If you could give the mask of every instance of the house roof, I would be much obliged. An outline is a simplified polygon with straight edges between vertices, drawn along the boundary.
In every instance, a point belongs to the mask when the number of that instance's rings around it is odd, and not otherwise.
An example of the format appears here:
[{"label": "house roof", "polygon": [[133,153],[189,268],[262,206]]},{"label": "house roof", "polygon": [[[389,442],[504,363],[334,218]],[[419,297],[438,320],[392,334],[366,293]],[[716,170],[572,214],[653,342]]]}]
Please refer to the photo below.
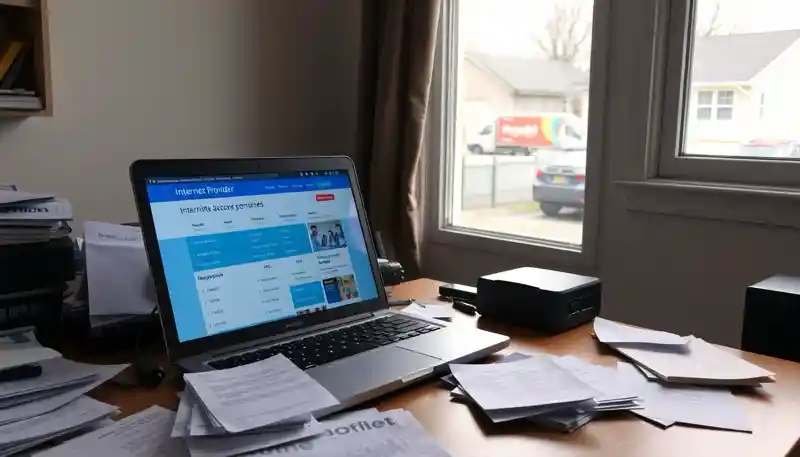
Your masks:
[{"label": "house roof", "polygon": [[692,72],[692,83],[746,82],[753,79],[781,54],[800,38],[800,30],[788,30],[786,31],[726,35],[703,37],[696,41],[695,48],[694,66]]},{"label": "house roof", "polygon": [[555,61],[504,56],[497,56],[471,52],[467,52],[466,57],[478,66],[494,74],[512,87],[517,95],[558,95],[569,94],[588,87],[589,75],[568,63]]}]

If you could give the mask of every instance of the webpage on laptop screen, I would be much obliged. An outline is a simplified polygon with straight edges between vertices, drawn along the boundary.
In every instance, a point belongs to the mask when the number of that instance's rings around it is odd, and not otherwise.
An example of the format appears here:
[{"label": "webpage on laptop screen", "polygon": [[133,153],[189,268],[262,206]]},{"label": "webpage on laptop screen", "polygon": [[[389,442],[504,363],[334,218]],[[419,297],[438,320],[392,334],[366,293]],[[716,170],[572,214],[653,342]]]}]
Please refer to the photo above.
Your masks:
[{"label": "webpage on laptop screen", "polygon": [[148,180],[147,189],[179,340],[187,341],[246,327],[320,311],[376,298],[378,294],[347,173],[343,171],[299,173],[283,175]]}]

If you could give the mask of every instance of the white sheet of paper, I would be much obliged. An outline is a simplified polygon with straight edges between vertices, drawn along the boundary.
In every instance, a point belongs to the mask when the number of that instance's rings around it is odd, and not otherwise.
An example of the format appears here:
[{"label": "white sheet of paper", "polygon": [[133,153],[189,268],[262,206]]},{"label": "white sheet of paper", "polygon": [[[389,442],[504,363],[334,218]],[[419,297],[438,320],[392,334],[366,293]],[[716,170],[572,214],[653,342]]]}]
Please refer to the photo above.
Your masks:
[{"label": "white sheet of paper", "polygon": [[84,239],[90,315],[150,314],[156,306],[155,295],[140,228],[100,222],[87,221],[84,225]]},{"label": "white sheet of paper", "polygon": [[37,455],[37,457],[75,457],[98,456],[131,457],[180,457],[189,455],[184,442],[170,438],[169,433],[176,413],[157,406],[153,406],[143,411],[125,418],[108,427],[84,435]]},{"label": "white sheet of paper", "polygon": [[571,373],[577,378],[602,394],[601,396],[595,398],[598,404],[610,403],[621,400],[632,400],[636,398],[636,393],[626,388],[628,386],[619,379],[616,370],[612,368],[591,364],[572,356],[567,356],[563,357],[552,357],[554,362],[561,367]]},{"label": "white sheet of paper", "polygon": [[422,304],[415,302],[403,308],[402,312],[415,316],[431,319],[447,321],[451,321],[455,312],[452,306],[439,304]]},{"label": "white sheet of paper", "polygon": [[684,382],[693,384],[726,385],[752,385],[764,382],[774,382],[774,373],[746,361],[724,350],[697,338],[691,338],[685,350],[679,351],[651,346],[644,347],[634,346],[614,346],[614,348],[632,360],[653,372],[661,378],[673,382]]},{"label": "white sheet of paper", "polygon": [[56,196],[53,194],[37,194],[20,191],[15,191],[0,189],[0,205],[4,205],[23,202],[38,202],[51,200]]},{"label": "white sheet of paper", "polygon": [[485,410],[525,408],[555,404],[580,402],[592,399],[600,394],[567,371],[557,365],[545,354],[514,362],[482,365],[449,365],[460,386]]},{"label": "white sheet of paper", "polygon": [[43,372],[39,377],[21,380],[0,383],[0,407],[8,407],[6,400],[11,400],[15,397],[42,392],[48,390],[82,383],[93,379],[96,375],[96,365],[85,364],[61,358],[56,358],[39,362]]},{"label": "white sheet of paper", "polygon": [[623,324],[598,317],[596,317],[593,326],[594,332],[598,340],[607,344],[619,344],[621,343],[669,345],[685,345],[689,338],[666,332],[634,327]]},{"label": "white sheet of paper", "polygon": [[649,382],[632,364],[618,362],[618,370],[632,385],[639,387],[639,395],[643,400],[642,409],[634,413],[666,426],[676,423],[681,423],[728,430],[751,432],[752,426],[744,413],[739,401],[728,389],[707,387],[675,385],[666,385],[655,382]]},{"label": "white sheet of paper", "polygon": [[[527,419],[561,410],[582,408],[587,409],[593,409],[596,404],[593,400],[584,402],[550,405],[528,408],[518,408],[502,410],[485,410],[483,411],[493,423],[502,423],[523,419]],[[451,397],[458,399],[471,404],[477,404],[461,387],[456,387],[451,392]]]},{"label": "white sheet of paper", "polygon": [[235,433],[262,427],[338,405],[338,400],[315,380],[281,354],[265,360],[231,369],[188,374],[183,377],[207,410],[228,432]]},{"label": "white sheet of paper", "polygon": [[308,457],[351,457],[374,456],[413,457],[446,457],[450,455],[436,444],[426,433],[422,427],[408,411],[395,410],[362,416],[360,420],[355,421],[351,419],[327,424],[327,430],[316,438],[280,445],[261,452],[247,455],[294,455]]},{"label": "white sheet of paper", "polygon": [[7,445],[22,441],[31,440],[58,433],[68,429],[82,426],[95,421],[109,417],[117,411],[116,407],[83,396],[77,400],[63,407],[44,415],[0,426],[0,445]]},{"label": "white sheet of paper", "polygon": [[96,366],[94,371],[97,376],[91,381],[71,388],[67,388],[64,392],[41,399],[21,404],[7,408],[0,409],[0,425],[4,425],[9,423],[34,417],[47,413],[76,400],[116,375],[129,365],[111,365],[109,366]]},{"label": "white sheet of paper", "polygon": [[37,341],[32,331],[26,329],[21,331],[7,331],[0,333],[0,370],[38,362],[45,360],[61,357],[61,353],[52,349],[44,347]]},{"label": "white sheet of paper", "polygon": [[173,438],[179,438],[189,436],[189,431],[190,423],[193,413],[193,409],[197,403],[193,393],[188,389],[186,389],[181,396],[172,430],[170,436]]}]

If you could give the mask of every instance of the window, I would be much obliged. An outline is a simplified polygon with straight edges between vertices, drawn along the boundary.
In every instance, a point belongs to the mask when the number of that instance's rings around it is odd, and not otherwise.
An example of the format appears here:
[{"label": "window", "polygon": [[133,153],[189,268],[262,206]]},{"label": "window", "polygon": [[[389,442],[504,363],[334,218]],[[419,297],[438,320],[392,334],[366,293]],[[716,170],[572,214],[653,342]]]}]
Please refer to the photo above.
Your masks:
[{"label": "window", "polygon": [[584,225],[592,199],[586,183],[593,171],[587,161],[594,153],[584,133],[588,127],[594,0],[451,0],[444,3],[451,13],[444,15],[441,62],[442,111],[440,115],[443,157],[437,158],[436,171],[441,196],[437,230],[447,235],[485,239],[579,253],[584,245]]},{"label": "window", "polygon": [[793,147],[800,135],[800,91],[796,84],[796,69],[800,64],[800,6],[780,0],[762,0],[756,9],[747,0],[673,0],[670,7],[668,35],[665,42],[666,80],[657,177],[754,185],[800,186],[800,164],[787,166],[787,162],[798,161]]}]

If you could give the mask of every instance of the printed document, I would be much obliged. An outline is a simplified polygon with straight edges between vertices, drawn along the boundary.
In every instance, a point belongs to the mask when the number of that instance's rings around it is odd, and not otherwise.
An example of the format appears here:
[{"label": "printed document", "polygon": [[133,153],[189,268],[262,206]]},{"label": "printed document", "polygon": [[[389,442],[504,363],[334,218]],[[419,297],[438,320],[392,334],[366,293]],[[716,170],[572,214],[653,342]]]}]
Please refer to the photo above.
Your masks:
[{"label": "printed document", "polygon": [[5,225],[22,221],[51,222],[65,220],[72,220],[73,216],[72,212],[72,208],[68,200],[61,198],[57,198],[50,201],[40,202],[29,202],[17,204],[4,205],[0,206],[0,221]]},{"label": "printed document", "polygon": [[152,406],[146,410],[123,419],[109,426],[79,437],[37,455],[37,457],[75,457],[98,456],[131,457],[183,457],[189,455],[184,442],[170,438],[169,433],[176,414],[158,406]]},{"label": "printed document", "polygon": [[338,404],[336,398],[315,380],[296,366],[284,356],[279,354],[266,360],[225,370],[186,374],[184,378],[205,408],[224,429],[232,434],[266,426],[334,406]]},{"label": "printed document", "polygon": [[527,408],[548,405],[582,402],[592,399],[601,394],[596,391],[556,364],[549,356],[541,355],[515,362],[483,365],[464,365],[454,364],[449,367],[460,385],[475,401],[484,410]]},{"label": "printed document", "polygon": [[326,422],[327,428],[322,434],[314,438],[280,445],[249,455],[269,455],[313,457],[362,457],[366,456],[419,457],[449,457],[450,455],[431,439],[422,427],[408,411],[395,410],[364,415],[359,418],[346,417],[336,421]]},{"label": "printed document", "polygon": [[156,306],[155,291],[147,260],[140,228],[108,223],[87,221],[84,226],[86,266],[90,315],[151,314]]},{"label": "printed document", "polygon": [[594,332],[598,340],[607,344],[642,344],[665,345],[675,345],[680,346],[685,345],[688,341],[688,337],[683,337],[671,333],[660,331],[634,327],[597,317],[596,316],[593,326]]}]

